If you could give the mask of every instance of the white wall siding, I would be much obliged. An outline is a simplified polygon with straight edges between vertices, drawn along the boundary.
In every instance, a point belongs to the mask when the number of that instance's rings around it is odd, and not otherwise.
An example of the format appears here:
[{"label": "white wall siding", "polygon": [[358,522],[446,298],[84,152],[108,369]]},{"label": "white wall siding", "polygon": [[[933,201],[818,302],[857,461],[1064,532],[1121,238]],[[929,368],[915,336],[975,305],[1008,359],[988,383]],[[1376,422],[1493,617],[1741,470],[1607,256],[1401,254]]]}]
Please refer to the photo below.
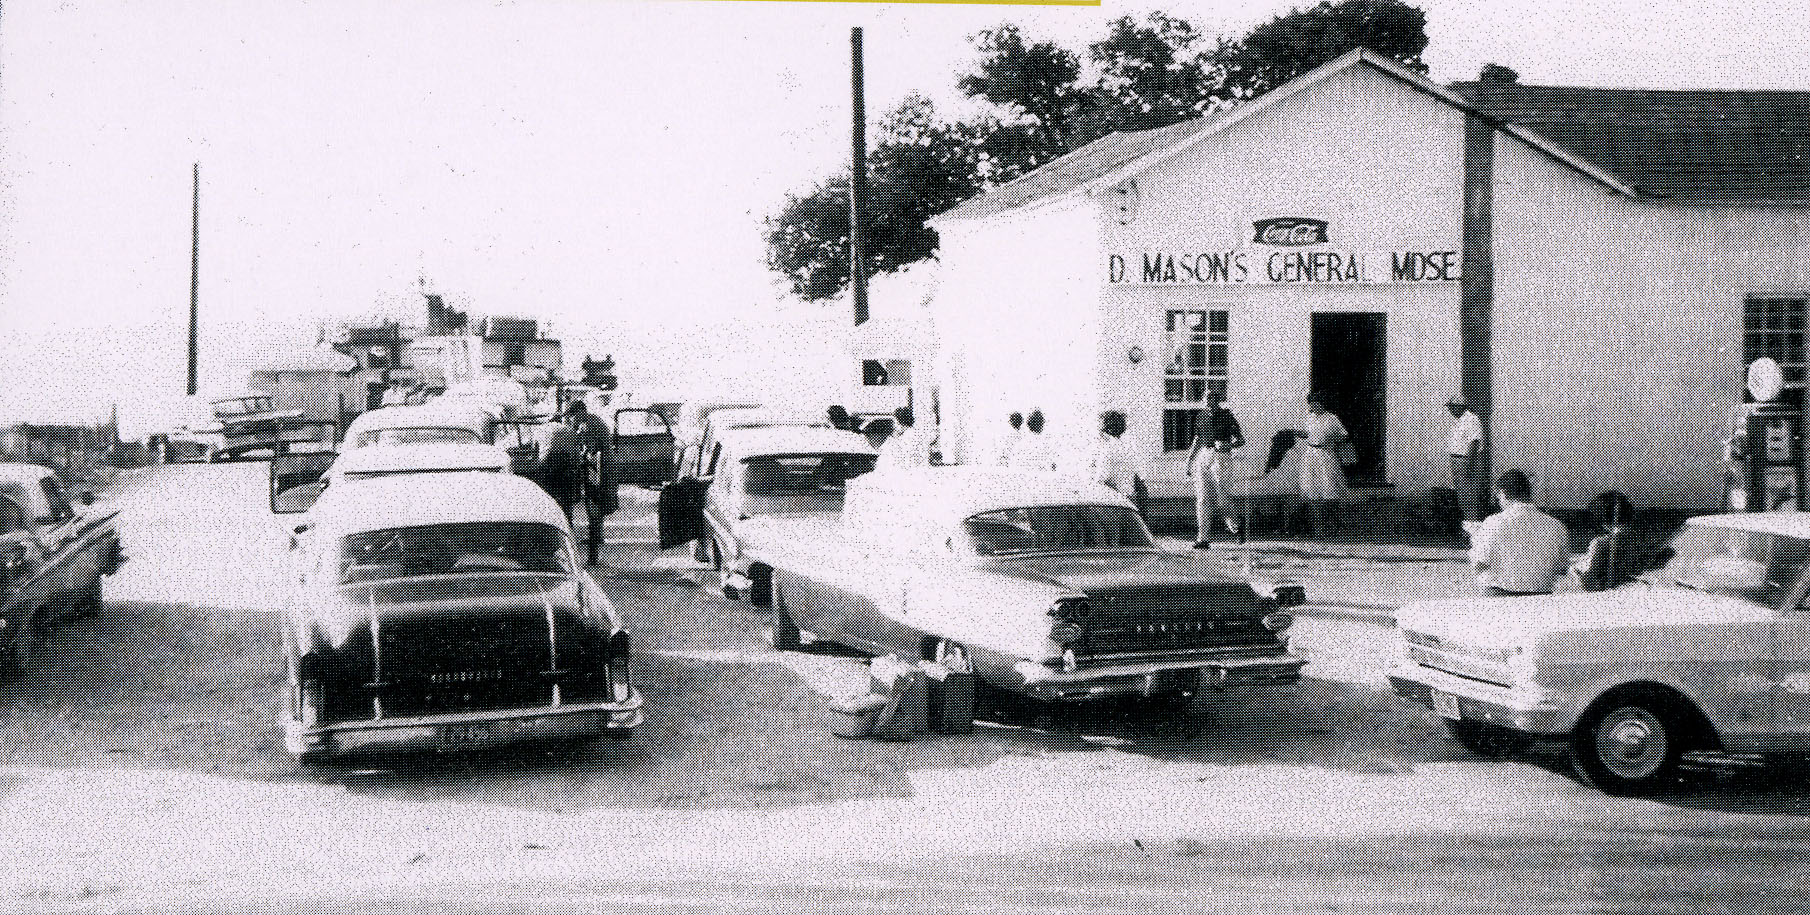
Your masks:
[{"label": "white wall siding", "polygon": [[1795,208],[1701,207],[1630,201],[1512,139],[1498,135],[1495,145],[1494,467],[1528,469],[1542,503],[1576,506],[1608,488],[1620,489],[1642,504],[1713,510],[1721,500],[1721,442],[1728,416],[1741,397],[1743,303],[1749,292],[1810,289],[1810,211]]}]

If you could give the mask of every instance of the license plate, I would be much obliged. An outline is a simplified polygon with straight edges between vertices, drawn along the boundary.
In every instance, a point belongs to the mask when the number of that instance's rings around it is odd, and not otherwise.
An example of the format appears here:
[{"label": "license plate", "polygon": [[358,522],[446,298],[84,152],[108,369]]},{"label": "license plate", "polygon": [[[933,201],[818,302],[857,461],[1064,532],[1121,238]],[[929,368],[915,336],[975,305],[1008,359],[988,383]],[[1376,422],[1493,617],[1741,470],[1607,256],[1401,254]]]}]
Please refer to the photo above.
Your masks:
[{"label": "license plate", "polygon": [[451,748],[475,746],[493,741],[497,735],[495,724],[491,722],[473,722],[475,723],[455,724],[444,726],[441,731],[441,741],[444,746]]},{"label": "license plate", "polygon": [[1460,720],[1462,716],[1457,695],[1434,690],[1432,695],[1434,710],[1441,717],[1454,720]]}]

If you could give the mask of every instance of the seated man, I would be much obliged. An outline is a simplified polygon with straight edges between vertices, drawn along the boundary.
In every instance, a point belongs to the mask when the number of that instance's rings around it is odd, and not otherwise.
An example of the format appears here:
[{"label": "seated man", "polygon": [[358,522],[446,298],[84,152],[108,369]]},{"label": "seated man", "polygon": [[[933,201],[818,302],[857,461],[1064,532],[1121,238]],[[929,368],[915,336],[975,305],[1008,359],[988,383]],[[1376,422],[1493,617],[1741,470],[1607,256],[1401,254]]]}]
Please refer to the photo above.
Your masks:
[{"label": "seated man", "polygon": [[1501,474],[1496,481],[1495,496],[1502,510],[1481,523],[1474,534],[1469,557],[1485,594],[1513,596],[1551,593],[1556,580],[1567,572],[1570,560],[1569,535],[1563,523],[1541,511],[1531,503],[1531,482],[1523,471],[1511,469]]}]

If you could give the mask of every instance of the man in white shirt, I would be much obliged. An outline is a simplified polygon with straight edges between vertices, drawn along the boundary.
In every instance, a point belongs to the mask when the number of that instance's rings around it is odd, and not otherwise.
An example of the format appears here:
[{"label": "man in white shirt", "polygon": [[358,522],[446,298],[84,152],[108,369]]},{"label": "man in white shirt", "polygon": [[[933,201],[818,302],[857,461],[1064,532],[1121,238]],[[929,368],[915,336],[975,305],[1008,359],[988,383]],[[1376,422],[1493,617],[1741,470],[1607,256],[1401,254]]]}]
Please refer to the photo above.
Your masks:
[{"label": "man in white shirt", "polygon": [[915,426],[915,418],[911,407],[899,407],[894,412],[894,433],[880,447],[876,470],[930,466],[928,444]]},{"label": "man in white shirt", "polygon": [[1483,431],[1480,418],[1471,411],[1463,395],[1455,395],[1446,404],[1455,421],[1448,435],[1447,450],[1450,461],[1452,485],[1464,514],[1464,520],[1476,520],[1484,510],[1482,504],[1484,497],[1481,475],[1481,450]]},{"label": "man in white shirt", "polygon": [[1047,439],[1043,435],[1044,417],[1040,410],[1034,408],[1025,419],[1024,431],[1014,444],[1008,463],[1012,468],[1051,471],[1056,469],[1055,459]]},{"label": "man in white shirt", "polygon": [[1570,538],[1564,524],[1531,504],[1531,483],[1524,472],[1511,469],[1498,476],[1495,495],[1503,509],[1481,523],[1472,537],[1470,560],[1485,594],[1501,596],[1550,594],[1557,579],[1568,572],[1570,560]]},{"label": "man in white shirt", "polygon": [[1023,434],[1022,429],[1024,419],[1021,413],[1015,411],[1009,414],[1008,421],[1011,430],[1000,440],[995,460],[996,466],[1007,467],[1012,466],[1012,460]]},{"label": "man in white shirt", "polygon": [[1101,432],[1089,457],[1087,472],[1088,478],[1111,488],[1130,499],[1143,512],[1145,487],[1137,461],[1129,446],[1122,437],[1127,428],[1124,412],[1113,410],[1102,414]]}]

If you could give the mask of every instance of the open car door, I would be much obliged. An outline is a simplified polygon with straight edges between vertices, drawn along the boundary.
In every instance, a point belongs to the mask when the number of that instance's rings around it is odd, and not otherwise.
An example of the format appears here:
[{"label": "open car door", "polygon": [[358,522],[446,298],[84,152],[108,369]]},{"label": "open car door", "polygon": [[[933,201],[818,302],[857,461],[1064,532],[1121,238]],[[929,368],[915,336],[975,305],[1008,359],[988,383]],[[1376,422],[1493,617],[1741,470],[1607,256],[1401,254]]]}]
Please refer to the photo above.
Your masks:
[{"label": "open car door", "polygon": [[624,408],[615,411],[612,428],[614,432],[611,453],[612,477],[617,484],[652,486],[673,481],[675,477],[675,438],[668,418],[661,411],[645,408]]},{"label": "open car door", "polygon": [[276,514],[293,514],[307,511],[321,495],[323,488],[322,479],[338,455],[328,451],[284,454],[273,457],[269,466],[269,502],[271,511]]},{"label": "open car door", "polygon": [[703,507],[707,486],[707,482],[692,478],[682,478],[661,488],[658,501],[658,532],[660,549],[666,549],[695,540],[702,536],[704,524]]}]

